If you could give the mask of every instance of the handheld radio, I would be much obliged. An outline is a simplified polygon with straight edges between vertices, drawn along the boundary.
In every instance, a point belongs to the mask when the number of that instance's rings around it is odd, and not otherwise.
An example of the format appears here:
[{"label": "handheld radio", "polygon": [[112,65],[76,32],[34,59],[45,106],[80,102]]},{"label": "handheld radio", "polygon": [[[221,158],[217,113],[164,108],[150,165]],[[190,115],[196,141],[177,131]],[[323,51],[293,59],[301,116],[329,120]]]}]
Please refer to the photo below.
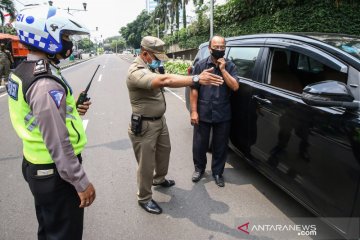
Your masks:
[{"label": "handheld radio", "polygon": [[77,107],[85,102],[90,100],[90,99],[87,95],[87,93],[91,85],[93,79],[97,72],[99,67],[101,66],[99,65],[98,65],[90,81],[85,90],[86,91],[81,92],[76,103],[76,107]]}]

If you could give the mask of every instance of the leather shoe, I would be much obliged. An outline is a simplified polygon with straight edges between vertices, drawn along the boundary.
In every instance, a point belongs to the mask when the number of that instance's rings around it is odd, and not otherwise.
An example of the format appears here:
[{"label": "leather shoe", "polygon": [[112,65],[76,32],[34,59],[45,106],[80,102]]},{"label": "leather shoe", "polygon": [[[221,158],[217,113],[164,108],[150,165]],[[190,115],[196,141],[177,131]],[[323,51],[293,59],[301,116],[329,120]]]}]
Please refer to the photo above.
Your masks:
[{"label": "leather shoe", "polygon": [[224,187],[225,185],[224,179],[223,176],[219,175],[215,175],[214,178],[216,185],[220,187]]},{"label": "leather shoe", "polygon": [[194,171],[193,175],[192,176],[192,181],[194,182],[198,182],[201,178],[204,173],[205,172]]},{"label": "leather shoe", "polygon": [[175,181],[173,180],[169,180],[165,179],[165,181],[161,183],[157,184],[151,184],[154,186],[159,186],[163,187],[168,188],[174,185],[175,185]]},{"label": "leather shoe", "polygon": [[139,205],[146,211],[152,214],[160,214],[162,213],[162,209],[160,207],[154,200],[151,200],[145,203],[138,202]]}]

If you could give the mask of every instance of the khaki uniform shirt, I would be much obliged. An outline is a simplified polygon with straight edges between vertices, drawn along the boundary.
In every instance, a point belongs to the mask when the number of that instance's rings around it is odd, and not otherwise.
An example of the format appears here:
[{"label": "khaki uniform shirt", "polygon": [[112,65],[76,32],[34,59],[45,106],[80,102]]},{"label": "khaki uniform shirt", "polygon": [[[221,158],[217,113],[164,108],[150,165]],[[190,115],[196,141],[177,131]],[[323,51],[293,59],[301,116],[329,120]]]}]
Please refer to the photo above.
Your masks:
[{"label": "khaki uniform shirt", "polygon": [[153,72],[148,68],[146,63],[138,56],[130,66],[128,71],[127,80],[127,86],[129,91],[129,95],[133,113],[139,114],[148,117],[158,117],[162,116],[165,112],[166,108],[164,96],[161,89],[151,89],[151,81],[157,77],[158,73]]}]

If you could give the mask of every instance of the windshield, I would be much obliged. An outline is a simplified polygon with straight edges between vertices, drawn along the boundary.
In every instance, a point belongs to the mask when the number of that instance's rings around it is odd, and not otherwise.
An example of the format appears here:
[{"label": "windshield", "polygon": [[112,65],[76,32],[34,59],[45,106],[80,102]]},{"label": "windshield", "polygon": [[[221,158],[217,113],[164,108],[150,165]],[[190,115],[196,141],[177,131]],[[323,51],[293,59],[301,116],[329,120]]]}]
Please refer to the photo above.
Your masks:
[{"label": "windshield", "polygon": [[350,54],[360,60],[360,37],[351,36],[331,35],[310,35],[310,37],[312,37],[322,41],[339,49]]}]

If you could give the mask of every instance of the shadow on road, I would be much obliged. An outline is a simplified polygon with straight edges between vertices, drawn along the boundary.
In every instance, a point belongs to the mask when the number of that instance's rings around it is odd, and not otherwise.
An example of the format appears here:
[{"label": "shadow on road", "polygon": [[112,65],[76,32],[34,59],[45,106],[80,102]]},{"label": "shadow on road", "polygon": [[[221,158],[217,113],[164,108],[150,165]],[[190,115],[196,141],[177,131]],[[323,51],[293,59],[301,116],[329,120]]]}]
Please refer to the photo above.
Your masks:
[{"label": "shadow on road", "polygon": [[[264,236],[254,236],[246,235],[242,233],[234,227],[230,227],[210,217],[214,214],[224,214],[229,211],[229,206],[225,203],[218,201],[212,199],[205,188],[205,184],[213,179],[208,175],[206,180],[196,183],[191,190],[185,190],[175,186],[170,189],[166,189],[159,187],[153,189],[162,193],[171,196],[170,202],[161,202],[161,205],[167,214],[174,218],[186,218],[196,225],[204,229],[225,234],[236,238],[247,239],[259,239],[263,240],[272,239]],[[212,239],[211,235],[209,239]]]}]

